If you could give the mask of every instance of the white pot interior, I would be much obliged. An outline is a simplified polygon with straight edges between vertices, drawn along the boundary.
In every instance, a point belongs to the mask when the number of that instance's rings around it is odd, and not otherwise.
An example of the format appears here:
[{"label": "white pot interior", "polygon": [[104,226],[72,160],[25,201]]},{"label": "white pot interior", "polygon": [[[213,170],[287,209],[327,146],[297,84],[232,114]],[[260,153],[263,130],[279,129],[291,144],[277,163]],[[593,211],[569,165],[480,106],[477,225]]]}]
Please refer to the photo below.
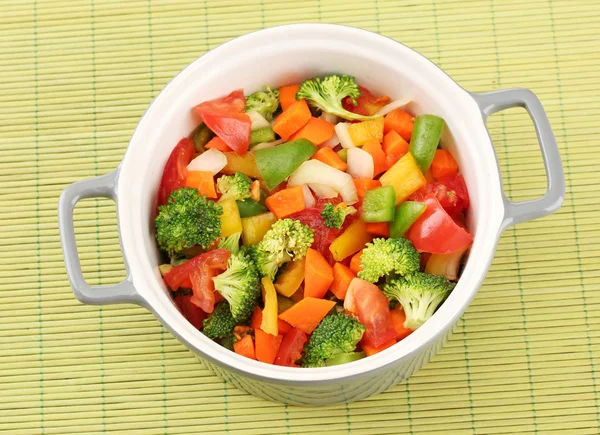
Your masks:
[{"label": "white pot interior", "polygon": [[[197,60],[176,77],[154,101],[136,129],[121,166],[118,190],[119,220],[123,249],[137,290],[162,320],[188,345],[206,357],[232,368],[272,379],[306,381],[329,380],[355,375],[408,357],[455,323],[477,291],[492,258],[503,214],[500,180],[492,146],[476,104],[470,96],[432,63],[410,49],[387,38],[365,31],[338,26],[309,24],[279,27],[254,33],[225,44]],[[389,95],[393,99],[409,96],[413,101],[408,109],[415,114],[430,113],[443,117],[448,124],[441,143],[457,158],[467,183],[471,199],[469,226],[476,237],[464,273],[456,289],[430,321],[398,345],[376,355],[354,363],[333,368],[311,369],[295,369],[268,365],[241,357],[217,345],[193,328],[174,307],[157,271],[159,257],[153,236],[154,203],[163,168],[172,149],[181,138],[188,135],[199,122],[192,113],[193,106],[203,101],[223,96],[240,87],[248,94],[266,85],[275,87],[326,73],[343,73],[355,76],[358,83],[377,93]]]}]

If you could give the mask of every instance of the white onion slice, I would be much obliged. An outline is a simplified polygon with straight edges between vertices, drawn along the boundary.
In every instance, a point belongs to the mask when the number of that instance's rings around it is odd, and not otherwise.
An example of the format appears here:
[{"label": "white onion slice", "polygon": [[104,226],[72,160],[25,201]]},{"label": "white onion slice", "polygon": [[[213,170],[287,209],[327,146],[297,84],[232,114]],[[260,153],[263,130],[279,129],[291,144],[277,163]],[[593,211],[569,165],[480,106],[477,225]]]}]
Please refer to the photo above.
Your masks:
[{"label": "white onion slice", "polygon": [[315,206],[316,202],[314,197],[308,186],[309,185],[303,184],[305,185],[302,185],[303,192],[305,204],[305,208],[311,208]]},{"label": "white onion slice", "polygon": [[215,175],[223,169],[227,164],[227,159],[223,152],[213,148],[207,150],[197,157],[190,162],[187,167],[187,171],[210,171]]},{"label": "white onion slice", "polygon": [[340,141],[337,135],[334,130],[334,132],[333,136],[322,144],[321,147],[325,146],[328,147],[333,148],[340,144]]},{"label": "white onion slice", "polygon": [[372,156],[361,148],[356,147],[348,149],[347,160],[348,167],[347,171],[353,178],[362,179],[373,179],[374,173],[374,164]]},{"label": "white onion slice", "polygon": [[252,147],[252,151],[268,148],[269,148],[282,144],[284,141],[281,139],[269,142],[263,142],[256,145]]},{"label": "white onion slice", "polygon": [[318,160],[308,160],[301,165],[288,179],[288,186],[292,187],[297,185],[308,184],[310,185],[314,183],[325,185],[335,190],[341,195],[344,202],[348,205],[355,204],[358,200],[357,191],[353,181],[352,176],[346,173],[332,167]]},{"label": "white onion slice", "polygon": [[337,116],[327,112],[323,111],[321,115],[318,117],[321,119],[332,124],[336,124],[338,122],[338,118]]},{"label": "white onion slice", "polygon": [[395,100],[389,103],[380,109],[375,115],[385,115],[394,110],[403,107],[410,102],[412,100],[408,98],[404,98],[402,99]]},{"label": "white onion slice", "polygon": [[352,124],[348,123],[339,123],[335,125],[334,129],[339,141],[343,148],[352,148],[356,146],[353,142],[348,131],[348,127]]},{"label": "white onion slice", "polygon": [[267,127],[271,127],[271,124],[261,115],[257,112],[255,111],[251,111],[246,113],[250,118],[252,124],[251,125],[251,131],[252,131]]},{"label": "white onion slice", "polygon": [[338,192],[334,189],[326,185],[318,183],[310,183],[308,186],[313,190],[316,196],[322,199],[333,198],[338,197]]}]

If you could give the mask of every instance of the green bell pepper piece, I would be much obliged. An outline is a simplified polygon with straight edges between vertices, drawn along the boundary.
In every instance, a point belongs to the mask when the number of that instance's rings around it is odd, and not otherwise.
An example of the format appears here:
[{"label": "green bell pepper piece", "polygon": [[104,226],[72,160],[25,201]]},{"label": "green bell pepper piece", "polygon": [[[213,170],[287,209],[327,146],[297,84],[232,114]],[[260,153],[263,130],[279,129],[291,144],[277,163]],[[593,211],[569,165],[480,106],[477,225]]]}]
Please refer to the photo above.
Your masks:
[{"label": "green bell pepper piece", "polygon": [[345,162],[347,162],[348,151],[349,150],[344,148],[340,150],[337,153],[341,159]]},{"label": "green bell pepper piece", "polygon": [[394,219],[395,205],[396,200],[395,189],[393,186],[387,185],[368,190],[365,193],[362,209],[361,219],[365,222],[389,222]]},{"label": "green bell pepper piece", "polygon": [[249,198],[245,199],[236,201],[239,212],[241,218],[245,218],[255,216],[267,212],[268,210],[264,205],[260,203]]},{"label": "green bell pepper piece", "polygon": [[266,142],[270,142],[275,140],[275,132],[269,127],[265,127],[263,128],[251,131],[249,145],[251,149],[255,145]]},{"label": "green bell pepper piece", "polygon": [[403,237],[406,232],[423,213],[427,206],[423,203],[411,201],[404,201],[396,206],[394,220],[389,224],[390,237],[395,238]]},{"label": "green bell pepper piece", "polygon": [[352,352],[346,353],[339,354],[329,359],[325,362],[325,366],[333,366],[347,363],[359,360],[366,357],[366,354],[363,352]]},{"label": "green bell pepper piece", "polygon": [[303,163],[316,153],[317,148],[313,143],[306,139],[299,139],[273,147],[262,149],[253,152],[258,169],[268,189],[272,190],[285,180]]},{"label": "green bell pepper piece", "polygon": [[206,125],[202,123],[192,132],[191,136],[194,143],[194,146],[197,152],[200,153],[206,149],[204,147],[215,135]]},{"label": "green bell pepper piece", "polygon": [[421,115],[415,117],[413,130],[410,142],[409,151],[415,159],[422,172],[426,173],[430,166],[434,157],[435,152],[439,143],[444,125],[444,119],[434,115]]}]

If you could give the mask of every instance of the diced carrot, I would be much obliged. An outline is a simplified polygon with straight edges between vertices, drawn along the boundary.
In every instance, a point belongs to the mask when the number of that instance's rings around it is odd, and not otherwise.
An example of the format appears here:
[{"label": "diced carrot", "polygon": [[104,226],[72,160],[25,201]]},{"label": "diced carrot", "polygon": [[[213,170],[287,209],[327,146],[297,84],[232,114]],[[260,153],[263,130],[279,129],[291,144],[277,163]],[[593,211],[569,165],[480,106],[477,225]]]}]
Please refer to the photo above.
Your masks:
[{"label": "diced carrot", "polygon": [[278,316],[280,318],[288,323],[292,326],[297,328],[310,335],[322,320],[336,304],[336,302],[328,300],[310,297],[306,297]]},{"label": "diced carrot", "polygon": [[373,159],[374,166],[374,170],[373,175],[375,177],[387,170],[386,159],[386,155],[383,150],[381,145],[378,140],[371,140],[367,142],[362,146],[363,150],[370,154]]},{"label": "diced carrot", "polygon": [[304,293],[305,297],[322,298],[326,293],[333,281],[333,269],[321,253],[309,247],[305,259],[305,276]]},{"label": "diced carrot", "polygon": [[255,352],[257,360],[269,364],[273,364],[278,352],[280,346],[283,339],[283,335],[277,335],[275,336],[267,333],[259,329],[254,331],[255,335]]},{"label": "diced carrot", "polygon": [[436,151],[430,168],[433,176],[437,181],[447,178],[456,176],[458,173],[458,165],[456,161],[450,152],[444,149],[438,149]]},{"label": "diced carrot", "polygon": [[408,152],[409,148],[409,143],[400,136],[395,130],[390,130],[384,137],[382,145],[382,149],[386,155],[386,170],[390,168],[395,163]]},{"label": "diced carrot", "polygon": [[246,357],[252,359],[256,359],[254,341],[251,335],[246,335],[240,340],[235,342],[233,345],[235,353]]},{"label": "diced carrot", "polygon": [[396,131],[405,141],[410,141],[411,136],[414,125],[414,117],[400,108],[397,108],[386,115],[384,121],[384,133],[387,133],[392,130]]},{"label": "diced carrot", "polygon": [[427,183],[435,183],[435,179],[432,173],[431,166],[424,175],[425,179]]},{"label": "diced carrot", "polygon": [[260,328],[260,326],[262,322],[262,310],[261,308],[257,306],[254,310],[251,318],[250,327],[255,330]]},{"label": "diced carrot", "polygon": [[363,199],[366,191],[381,186],[381,182],[379,180],[363,179],[353,179],[353,181],[357,190],[357,194],[359,199],[358,205],[362,204]]},{"label": "diced carrot", "polygon": [[361,250],[355,254],[351,259],[350,264],[350,269],[356,276],[361,270],[361,263],[363,250]]},{"label": "diced carrot", "polygon": [[286,142],[290,137],[304,126],[312,117],[309,107],[304,99],[295,102],[282,112],[275,120],[272,129]]},{"label": "diced carrot", "polygon": [[293,300],[293,301],[297,303],[298,302],[304,298],[304,288],[302,284],[299,289],[289,298]]},{"label": "diced carrot", "polygon": [[366,356],[371,356],[384,350],[396,344],[396,341],[397,340],[393,339],[388,341],[379,347],[376,348],[361,342],[361,346],[363,351],[365,352]]},{"label": "diced carrot", "polygon": [[210,149],[213,148],[223,152],[227,152],[232,151],[230,147],[220,138],[218,136],[214,136],[205,146],[206,149]]},{"label": "diced carrot", "polygon": [[368,223],[366,227],[366,231],[371,234],[378,236],[385,237],[389,237],[389,227],[387,222],[380,222],[376,223]]},{"label": "diced carrot", "polygon": [[397,305],[394,309],[390,310],[391,317],[396,331],[396,340],[400,341],[405,338],[413,332],[411,329],[404,327],[404,323],[406,319],[405,313],[400,305]]},{"label": "diced carrot", "polygon": [[332,148],[325,146],[317,151],[312,158],[313,158],[329,165],[338,170],[345,171],[348,167],[347,163],[342,160],[341,158]]},{"label": "diced carrot", "polygon": [[186,176],[185,187],[195,188],[198,189],[199,193],[206,196],[208,198],[217,198],[213,173],[209,171],[188,171]]},{"label": "diced carrot", "polygon": [[330,289],[335,296],[340,300],[344,300],[350,283],[356,276],[349,268],[341,263],[336,262],[333,267],[333,281],[331,285]]},{"label": "diced carrot", "polygon": [[281,219],[291,214],[305,209],[305,203],[302,185],[292,187],[284,189],[266,198],[265,203],[269,210],[275,214],[278,219]]},{"label": "diced carrot", "polygon": [[306,124],[290,137],[289,141],[303,138],[308,140],[318,146],[330,139],[334,133],[334,125],[322,119],[318,118],[312,117]]},{"label": "diced carrot", "polygon": [[290,106],[297,101],[296,98],[296,94],[299,89],[300,84],[292,84],[294,85],[283,86],[279,88],[279,97],[280,103],[282,110],[286,110]]},{"label": "diced carrot", "polygon": [[278,331],[280,335],[284,336],[290,331],[293,329],[291,325],[290,325],[282,319],[278,318]]}]

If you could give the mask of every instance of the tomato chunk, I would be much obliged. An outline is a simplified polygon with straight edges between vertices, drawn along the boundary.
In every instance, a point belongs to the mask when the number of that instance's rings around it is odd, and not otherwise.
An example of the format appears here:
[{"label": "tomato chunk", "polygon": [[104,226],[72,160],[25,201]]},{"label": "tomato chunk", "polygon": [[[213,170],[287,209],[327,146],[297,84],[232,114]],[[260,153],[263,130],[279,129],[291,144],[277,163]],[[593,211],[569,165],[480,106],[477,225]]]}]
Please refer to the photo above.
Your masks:
[{"label": "tomato chunk", "polygon": [[396,338],[396,332],[389,308],[389,301],[383,293],[376,285],[361,279],[355,277],[352,281],[348,290],[353,296],[355,306],[360,321],[366,328],[362,341],[369,346],[377,348],[390,341]]},{"label": "tomato chunk", "polygon": [[293,328],[285,335],[281,344],[277,355],[274,362],[275,365],[294,367],[299,367],[296,363],[301,357],[304,346],[308,340],[307,335],[301,330],[297,328]]},{"label": "tomato chunk", "polygon": [[196,151],[194,147],[193,140],[188,138],[182,138],[173,150],[164,168],[157,198],[157,207],[167,203],[168,198],[172,192],[184,186],[187,174],[187,166],[191,161]]}]

